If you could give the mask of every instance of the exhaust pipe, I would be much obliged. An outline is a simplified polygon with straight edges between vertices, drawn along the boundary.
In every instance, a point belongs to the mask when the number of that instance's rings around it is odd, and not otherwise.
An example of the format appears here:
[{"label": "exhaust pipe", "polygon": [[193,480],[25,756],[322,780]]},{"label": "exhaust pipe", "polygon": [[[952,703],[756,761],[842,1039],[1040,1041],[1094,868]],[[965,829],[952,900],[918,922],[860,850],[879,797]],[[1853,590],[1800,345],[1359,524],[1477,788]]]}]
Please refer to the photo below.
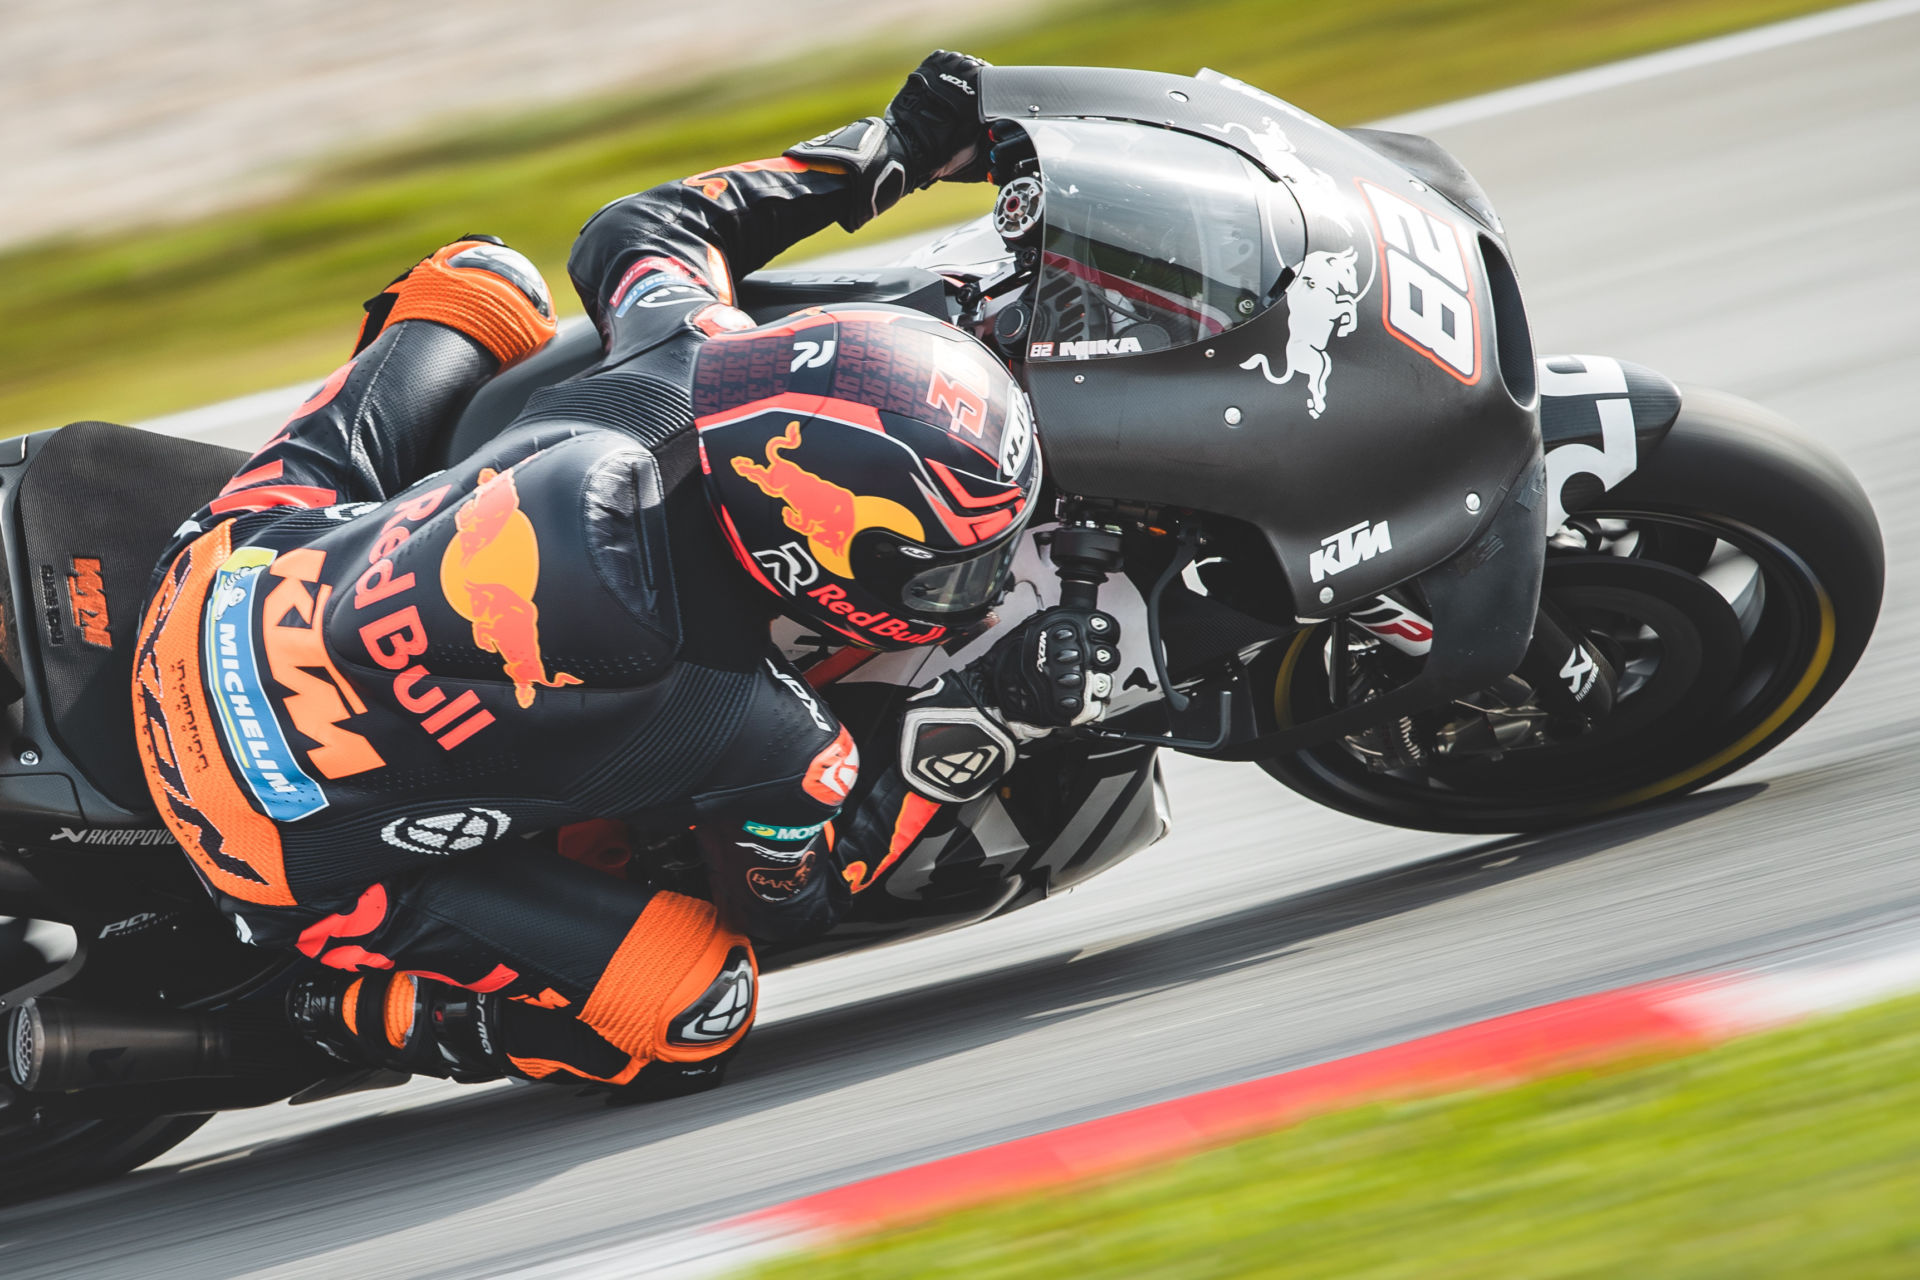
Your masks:
[{"label": "exhaust pipe", "polygon": [[48,1093],[197,1079],[226,1079],[296,1072],[314,1053],[283,1024],[246,1027],[225,1016],[160,1010],[126,1011],[99,1008],[63,998],[34,997],[12,1012],[6,1035],[8,1074],[15,1085],[29,1092]]}]

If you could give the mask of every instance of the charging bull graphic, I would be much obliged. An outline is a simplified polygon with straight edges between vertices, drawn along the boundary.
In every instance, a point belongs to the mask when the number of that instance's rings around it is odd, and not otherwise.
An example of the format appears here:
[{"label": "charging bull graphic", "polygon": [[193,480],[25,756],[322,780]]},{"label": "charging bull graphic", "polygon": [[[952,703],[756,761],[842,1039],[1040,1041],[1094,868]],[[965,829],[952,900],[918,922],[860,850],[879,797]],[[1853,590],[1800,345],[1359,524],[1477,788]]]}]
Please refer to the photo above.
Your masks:
[{"label": "charging bull graphic", "polygon": [[1280,126],[1272,118],[1262,117],[1263,131],[1257,134],[1245,125],[1237,122],[1215,127],[1224,135],[1237,130],[1244,134],[1266,168],[1293,191],[1303,209],[1310,209],[1337,223],[1350,235],[1353,229],[1350,221],[1341,211],[1342,202],[1334,179],[1326,172],[1308,165],[1300,156]]},{"label": "charging bull graphic", "polygon": [[800,422],[790,421],[783,435],[769,441],[765,451],[767,463],[764,467],[746,458],[735,458],[732,463],[736,472],[769,496],[784,501],[783,523],[807,539],[809,548],[820,565],[840,578],[852,578],[849,557],[851,540],[864,528],[886,528],[916,542],[924,540],[924,528],[916,516],[902,505],[887,498],[856,494],[799,466],[782,454],[801,445]]},{"label": "charging bull graphic", "polygon": [[481,484],[455,514],[457,531],[441,561],[441,589],[452,609],[471,622],[475,646],[501,656],[505,673],[514,683],[516,700],[522,708],[532,707],[536,686],[556,688],[582,683],[577,677],[562,672],[549,676],[540,645],[538,611],[533,599],[539,572],[538,540],[531,522],[522,511],[511,472],[480,471]]},{"label": "charging bull graphic", "polygon": [[1287,383],[1297,373],[1303,375],[1307,383],[1309,416],[1318,419],[1326,407],[1326,390],[1333,362],[1326,349],[1334,337],[1344,337],[1357,327],[1358,302],[1362,293],[1357,280],[1356,251],[1350,247],[1337,253],[1320,251],[1307,254],[1286,293],[1289,311],[1288,338],[1284,354],[1285,368],[1275,375],[1265,354],[1256,354],[1240,364],[1241,369],[1258,369],[1269,382],[1278,385]]}]

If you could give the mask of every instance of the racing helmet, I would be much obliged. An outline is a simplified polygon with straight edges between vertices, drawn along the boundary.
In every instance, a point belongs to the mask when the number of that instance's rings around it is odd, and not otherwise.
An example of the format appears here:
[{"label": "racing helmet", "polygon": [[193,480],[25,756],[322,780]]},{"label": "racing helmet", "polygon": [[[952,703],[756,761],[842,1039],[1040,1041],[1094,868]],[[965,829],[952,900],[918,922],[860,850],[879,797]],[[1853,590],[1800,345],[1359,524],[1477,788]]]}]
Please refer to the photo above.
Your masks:
[{"label": "racing helmet", "polygon": [[868,647],[891,650],[936,643],[982,617],[1003,590],[1009,566],[1040,489],[1041,467],[1028,398],[1003,364],[972,336],[923,313],[881,304],[810,309],[769,324],[713,336],[696,355],[692,389],[701,463],[712,507],[745,571],[780,600],[786,616]]}]

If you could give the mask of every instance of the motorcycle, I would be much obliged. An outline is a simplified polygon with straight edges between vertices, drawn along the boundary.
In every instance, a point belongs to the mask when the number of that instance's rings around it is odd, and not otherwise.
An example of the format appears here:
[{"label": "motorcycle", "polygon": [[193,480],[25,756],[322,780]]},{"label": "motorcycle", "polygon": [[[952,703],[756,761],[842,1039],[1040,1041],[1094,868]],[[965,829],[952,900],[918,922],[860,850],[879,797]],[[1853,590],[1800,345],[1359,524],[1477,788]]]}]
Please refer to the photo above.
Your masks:
[{"label": "motorcycle", "polygon": [[[1877,521],[1859,484],[1833,455],[1760,407],[1603,355],[1536,355],[1502,224],[1479,184],[1438,144],[1412,135],[1335,127],[1224,75],[1018,67],[985,70],[979,100],[996,138],[994,211],[879,271],[767,270],[739,282],[737,302],[757,319],[854,302],[915,308],[961,325],[1002,355],[1031,392],[1050,486],[990,622],[929,649],[874,655],[780,624],[775,637],[858,736],[872,736],[910,691],[986,652],[1005,626],[1060,602],[1099,607],[1121,623],[1109,716],[1028,747],[1000,788],[933,821],[917,842],[865,876],[849,917],[822,940],[764,955],[767,968],[969,924],[1019,909],[1090,878],[1162,837],[1171,821],[1157,761],[1163,749],[1253,764],[1306,798],[1368,820],[1439,832],[1524,832],[1579,822],[1686,793],[1744,767],[1794,733],[1830,699],[1860,658],[1876,621],[1885,567]],[[179,1142],[217,1111],[399,1082],[284,1045],[280,998],[301,961],[237,941],[145,799],[127,697],[137,613],[153,562],[180,519],[220,489],[242,454],[96,422],[0,442],[1,692],[9,746],[0,762],[0,914],[72,928],[73,954],[53,963],[15,941],[0,957],[9,1077],[0,1087],[0,1195],[39,1191],[127,1171]],[[585,326],[564,333],[481,388],[447,439],[446,461],[466,455],[601,354]],[[647,854],[661,876],[688,874],[670,840]]]}]

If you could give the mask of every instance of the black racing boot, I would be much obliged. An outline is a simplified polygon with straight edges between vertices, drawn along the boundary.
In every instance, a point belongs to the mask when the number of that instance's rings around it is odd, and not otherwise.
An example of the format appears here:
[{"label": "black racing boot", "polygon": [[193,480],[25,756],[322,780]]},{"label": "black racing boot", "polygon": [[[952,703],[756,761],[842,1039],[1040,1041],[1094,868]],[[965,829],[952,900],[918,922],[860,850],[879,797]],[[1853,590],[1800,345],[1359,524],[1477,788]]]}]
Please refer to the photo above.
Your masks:
[{"label": "black racing boot", "polygon": [[494,1052],[498,1039],[493,1030],[499,1003],[491,996],[404,973],[351,974],[320,971],[299,980],[288,994],[288,1014],[294,1026],[320,1047],[345,1062],[468,1082],[497,1080],[509,1073],[503,1057]]}]

